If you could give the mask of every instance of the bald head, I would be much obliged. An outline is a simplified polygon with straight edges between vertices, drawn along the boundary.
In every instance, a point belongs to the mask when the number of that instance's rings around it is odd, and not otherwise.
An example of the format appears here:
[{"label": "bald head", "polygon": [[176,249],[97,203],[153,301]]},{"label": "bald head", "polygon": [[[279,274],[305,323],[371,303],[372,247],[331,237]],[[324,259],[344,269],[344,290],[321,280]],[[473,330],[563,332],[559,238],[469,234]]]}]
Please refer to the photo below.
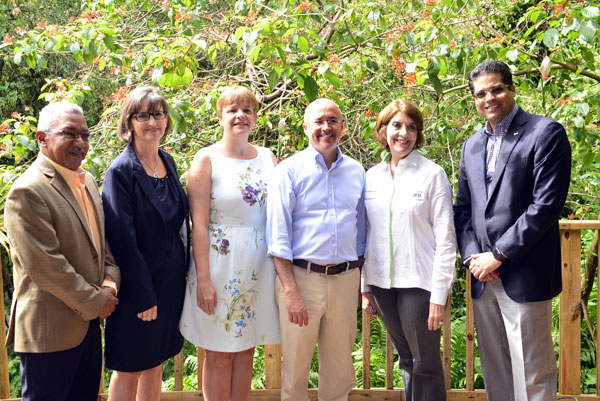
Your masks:
[{"label": "bald head", "polygon": [[336,109],[341,122],[341,111],[339,107],[336,103],[329,99],[325,98],[319,98],[310,103],[307,107],[305,111],[304,118],[304,124],[310,121],[315,111],[324,108],[332,108]]}]

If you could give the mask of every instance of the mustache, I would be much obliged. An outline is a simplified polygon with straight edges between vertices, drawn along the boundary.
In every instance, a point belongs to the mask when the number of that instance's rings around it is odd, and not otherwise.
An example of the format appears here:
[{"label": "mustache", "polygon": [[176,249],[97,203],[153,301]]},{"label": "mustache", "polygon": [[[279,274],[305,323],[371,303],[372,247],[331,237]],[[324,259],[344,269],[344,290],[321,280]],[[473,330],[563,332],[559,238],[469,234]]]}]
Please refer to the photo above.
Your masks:
[{"label": "mustache", "polygon": [[84,156],[87,153],[83,147],[71,146],[66,150],[69,152],[78,152],[83,154]]}]

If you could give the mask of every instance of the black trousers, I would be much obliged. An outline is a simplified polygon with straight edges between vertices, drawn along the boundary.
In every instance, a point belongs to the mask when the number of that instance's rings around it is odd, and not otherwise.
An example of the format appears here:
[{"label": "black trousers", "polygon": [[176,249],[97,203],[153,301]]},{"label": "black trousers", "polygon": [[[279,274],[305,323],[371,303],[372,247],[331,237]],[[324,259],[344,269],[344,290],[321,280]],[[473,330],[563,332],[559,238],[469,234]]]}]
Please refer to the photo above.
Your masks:
[{"label": "black trousers", "polygon": [[98,397],[102,362],[101,351],[101,336],[99,324],[99,319],[90,321],[87,334],[81,344],[74,348],[62,351],[46,353],[17,353],[20,357],[21,383],[22,401],[96,401]]},{"label": "black trousers", "polygon": [[430,292],[419,288],[400,288],[384,289],[371,285],[370,287],[379,313],[390,336],[393,344],[399,356],[399,364],[405,387],[406,401],[446,401],[446,396],[443,369],[440,354],[440,330],[430,331],[427,326],[429,311]]}]

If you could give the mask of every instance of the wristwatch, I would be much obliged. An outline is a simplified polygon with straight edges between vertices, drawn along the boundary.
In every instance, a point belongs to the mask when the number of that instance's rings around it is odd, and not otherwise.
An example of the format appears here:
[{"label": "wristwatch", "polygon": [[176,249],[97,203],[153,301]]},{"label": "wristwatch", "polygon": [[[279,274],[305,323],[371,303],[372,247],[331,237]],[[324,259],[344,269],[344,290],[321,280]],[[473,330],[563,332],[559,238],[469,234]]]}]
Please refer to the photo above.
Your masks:
[{"label": "wristwatch", "polygon": [[492,253],[495,259],[501,262],[502,262],[506,261],[507,258],[503,254],[497,246],[494,246],[492,249]]}]

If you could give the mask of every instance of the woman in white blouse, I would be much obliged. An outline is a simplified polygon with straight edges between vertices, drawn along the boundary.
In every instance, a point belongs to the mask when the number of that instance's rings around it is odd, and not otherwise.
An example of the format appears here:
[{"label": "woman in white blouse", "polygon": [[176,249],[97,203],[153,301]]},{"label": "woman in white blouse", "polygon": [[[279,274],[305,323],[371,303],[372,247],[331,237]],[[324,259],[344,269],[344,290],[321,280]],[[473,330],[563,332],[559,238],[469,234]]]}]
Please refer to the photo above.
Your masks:
[{"label": "woman in white blouse", "polygon": [[443,169],[418,153],[416,149],[423,144],[423,117],[417,106],[410,101],[399,99],[386,106],[379,115],[376,128],[377,139],[392,156],[366,172],[366,206],[368,221],[368,237],[365,266],[362,273],[363,308],[370,318],[380,315],[399,355],[399,365],[404,382],[407,401],[434,400],[446,400],[443,371],[440,355],[440,331],[443,321],[445,306],[455,275],[456,241],[453,219],[451,186]]}]

